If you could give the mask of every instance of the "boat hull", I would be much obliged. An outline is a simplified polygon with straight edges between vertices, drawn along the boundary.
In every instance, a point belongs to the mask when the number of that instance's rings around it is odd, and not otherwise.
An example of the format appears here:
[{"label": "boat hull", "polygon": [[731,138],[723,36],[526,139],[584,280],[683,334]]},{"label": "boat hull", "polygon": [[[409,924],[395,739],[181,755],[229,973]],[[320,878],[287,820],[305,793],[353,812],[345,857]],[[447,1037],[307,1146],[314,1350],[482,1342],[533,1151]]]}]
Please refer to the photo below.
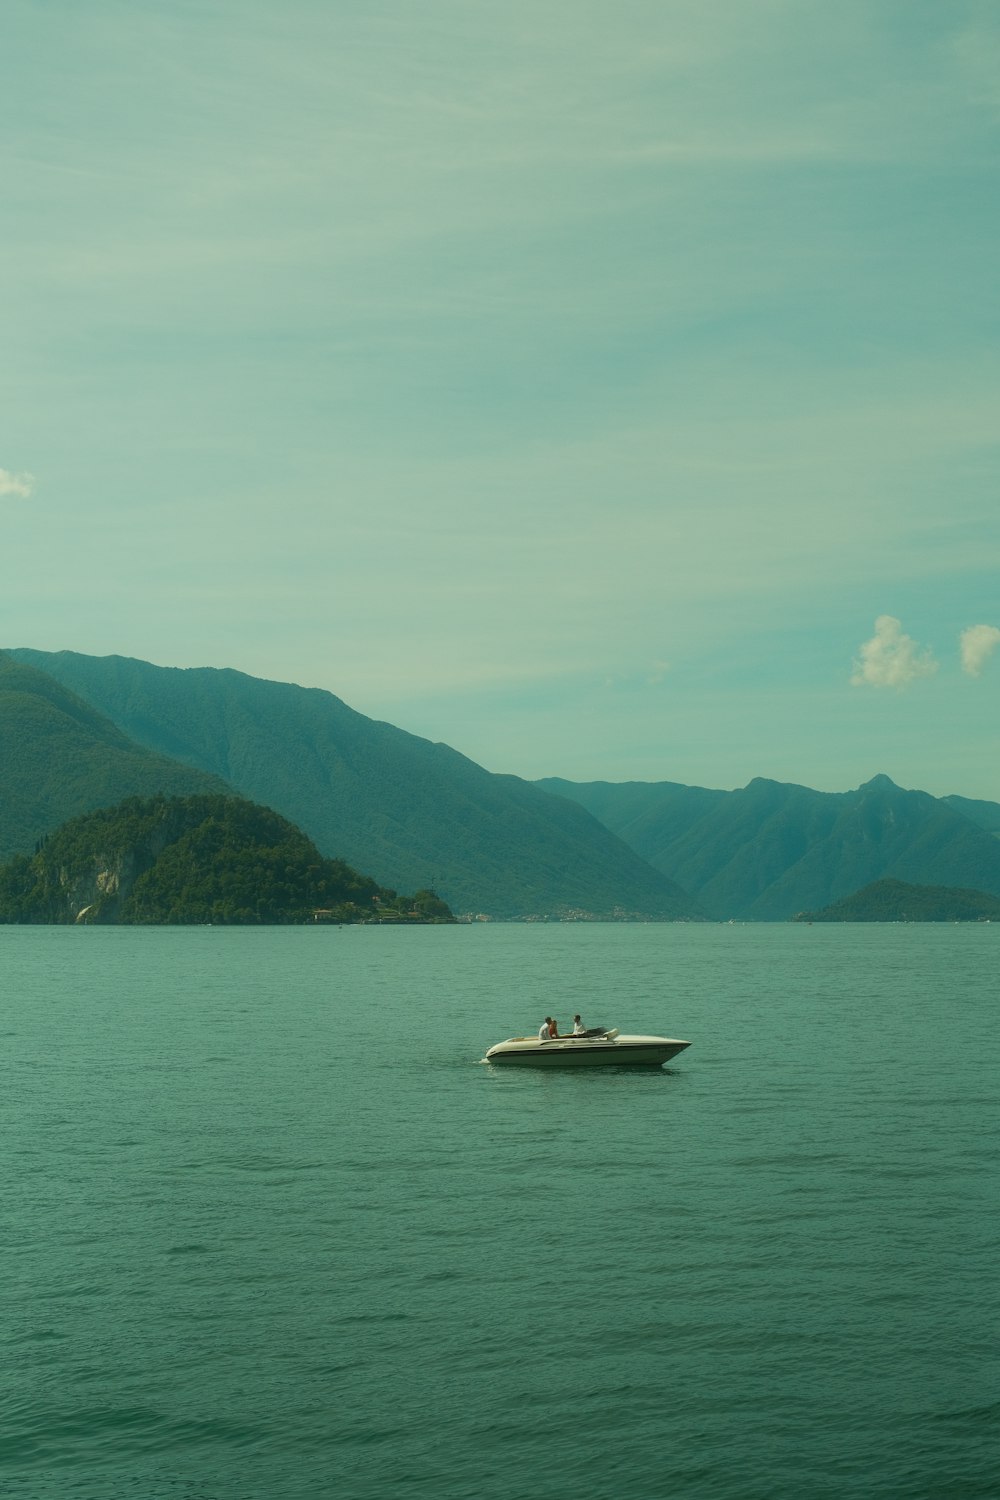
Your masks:
[{"label": "boat hull", "polygon": [[677,1039],[640,1036],[618,1036],[598,1039],[561,1039],[543,1042],[533,1038],[512,1038],[489,1049],[485,1059],[492,1064],[537,1067],[659,1067],[689,1046],[689,1042]]}]

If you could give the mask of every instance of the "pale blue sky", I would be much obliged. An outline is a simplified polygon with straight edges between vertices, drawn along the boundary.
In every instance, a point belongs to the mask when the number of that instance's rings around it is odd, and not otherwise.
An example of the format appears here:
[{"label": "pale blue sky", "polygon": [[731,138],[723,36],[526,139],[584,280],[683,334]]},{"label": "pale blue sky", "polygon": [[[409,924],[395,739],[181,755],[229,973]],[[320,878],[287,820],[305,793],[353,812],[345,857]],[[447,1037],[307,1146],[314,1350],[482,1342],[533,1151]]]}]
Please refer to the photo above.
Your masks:
[{"label": "pale blue sky", "polygon": [[961,663],[961,632],[1000,625],[998,258],[1000,235],[1000,10],[992,0],[496,0],[314,0],[5,0],[0,162],[4,398],[0,408],[0,645],[133,655],[166,665],[216,665],[332,690],[360,711],[454,746],[492,770],[583,779],[663,779],[730,787],[759,774],[840,791],[883,771],[904,785],[1000,800],[1000,652],[988,630]]}]

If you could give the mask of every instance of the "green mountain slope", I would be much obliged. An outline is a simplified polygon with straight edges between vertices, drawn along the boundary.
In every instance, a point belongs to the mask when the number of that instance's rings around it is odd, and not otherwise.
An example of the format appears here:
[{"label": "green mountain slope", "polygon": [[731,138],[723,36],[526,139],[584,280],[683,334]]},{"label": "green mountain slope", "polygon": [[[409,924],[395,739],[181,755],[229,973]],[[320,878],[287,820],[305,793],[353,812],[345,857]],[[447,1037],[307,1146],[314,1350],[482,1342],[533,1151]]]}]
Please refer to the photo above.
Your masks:
[{"label": "green mountain slope", "polygon": [[44,673],[0,651],[0,859],[17,852],[31,852],[38,839],[74,815],[136,795],[166,794],[179,795],[221,790],[224,785],[216,776],[179,764],[132,741],[106,717]]},{"label": "green mountain slope", "polygon": [[983,826],[991,804],[984,804],[974,822],[948,800],[901,789],[884,776],[879,776],[850,793],[819,793],[808,788],[758,779],[738,791],[720,792],[668,783],[612,785],[543,781],[541,786],[573,798],[598,816],[652,864],[670,874],[718,917],[781,921],[802,910],[821,908],[887,875],[922,885],[971,887],[1000,895],[1000,841]]},{"label": "green mountain slope", "polygon": [[395,920],[447,920],[451,915],[428,891],[402,903],[341,861],[323,859],[305,834],[273,811],[230,796],[161,797],[137,798],[72,819],[48,837],[33,858],[19,856],[0,868],[0,922],[162,924],[288,924],[315,920],[317,912],[338,921],[381,920],[390,913]]},{"label": "green mountain slope", "polygon": [[22,649],[10,654],[52,675],[142,744],[221,778],[249,799],[273,807],[305,830],[322,852],[339,857],[399,889],[434,888],[457,911],[482,911],[499,916],[557,913],[577,909],[601,916],[622,912],[672,918],[700,915],[699,905],[581,807],[515,777],[491,774],[444,744],[434,744],[359,714],[325,691],[256,679],[231,670],[162,668],[122,657],[94,658],[66,652],[51,654]]},{"label": "green mountain slope", "polygon": [[1000,837],[1000,804],[984,800],[966,798],[956,795],[949,795],[941,799],[944,803],[963,815],[971,822]]},{"label": "green mountain slope", "polygon": [[892,879],[886,879],[874,883],[836,903],[817,912],[803,912],[795,919],[804,922],[927,922],[1000,921],[1000,897],[979,891],[956,888],[915,885]]}]

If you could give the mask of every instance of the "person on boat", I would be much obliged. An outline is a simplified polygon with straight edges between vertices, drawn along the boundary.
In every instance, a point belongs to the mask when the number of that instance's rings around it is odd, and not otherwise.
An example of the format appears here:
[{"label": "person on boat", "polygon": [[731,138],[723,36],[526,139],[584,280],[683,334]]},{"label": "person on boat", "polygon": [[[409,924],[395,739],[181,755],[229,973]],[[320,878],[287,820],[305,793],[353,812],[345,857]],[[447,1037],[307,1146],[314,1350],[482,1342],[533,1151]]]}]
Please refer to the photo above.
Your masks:
[{"label": "person on boat", "polygon": [[550,1040],[555,1033],[555,1024],[551,1017],[546,1017],[538,1033],[538,1037],[540,1041]]},{"label": "person on boat", "polygon": [[586,1029],[579,1014],[576,1014],[573,1020],[573,1027],[572,1036],[582,1036],[586,1034]]}]

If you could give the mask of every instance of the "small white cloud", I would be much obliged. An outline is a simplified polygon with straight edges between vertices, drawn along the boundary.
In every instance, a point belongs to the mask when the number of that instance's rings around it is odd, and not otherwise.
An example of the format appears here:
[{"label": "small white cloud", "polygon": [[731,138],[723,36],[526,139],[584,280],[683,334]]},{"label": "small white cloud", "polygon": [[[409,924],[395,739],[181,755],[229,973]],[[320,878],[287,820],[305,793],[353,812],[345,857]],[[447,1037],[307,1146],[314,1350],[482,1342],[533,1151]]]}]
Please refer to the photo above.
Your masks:
[{"label": "small white cloud", "polygon": [[850,680],[852,684],[902,689],[918,678],[933,675],[939,667],[929,650],[921,651],[916,642],[902,631],[901,622],[893,616],[883,615],[875,620],[875,636],[861,646],[859,658],[854,664],[855,669]]},{"label": "small white cloud", "polygon": [[0,467],[0,497],[11,495],[21,498],[28,498],[32,492],[35,481],[34,476],[29,473],[14,474]]},{"label": "small white cloud", "polygon": [[994,626],[983,624],[978,624],[964,630],[960,637],[961,656],[963,671],[972,676],[979,676],[987,662],[1000,642],[1000,629]]}]

